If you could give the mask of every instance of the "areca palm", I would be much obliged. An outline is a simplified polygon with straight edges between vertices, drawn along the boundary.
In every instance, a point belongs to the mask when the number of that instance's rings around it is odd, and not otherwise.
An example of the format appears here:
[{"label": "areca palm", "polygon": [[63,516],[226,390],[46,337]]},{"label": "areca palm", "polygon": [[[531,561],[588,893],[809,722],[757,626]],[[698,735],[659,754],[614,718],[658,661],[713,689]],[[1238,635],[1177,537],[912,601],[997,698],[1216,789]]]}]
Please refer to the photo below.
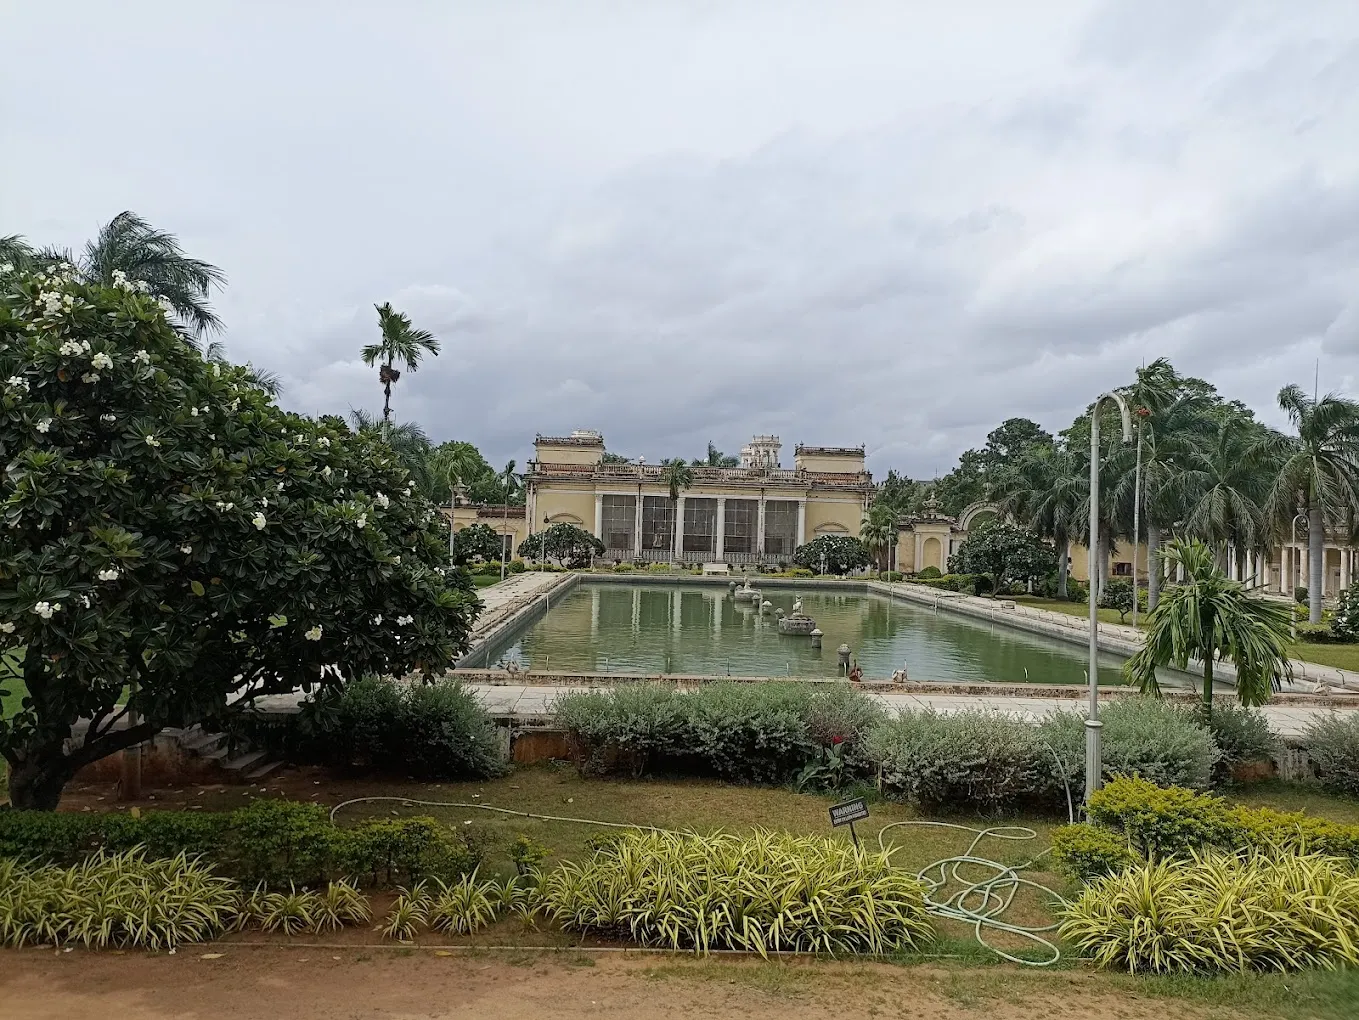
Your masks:
[{"label": "areca palm", "polygon": [[522,475],[516,471],[516,460],[510,459],[504,469],[498,473],[498,479],[502,488],[503,503],[508,506],[514,502],[522,490]]},{"label": "areca palm", "polygon": [[431,474],[430,442],[419,423],[409,422],[394,424],[376,421],[370,413],[360,409],[351,410],[351,421],[355,433],[372,435],[382,439],[402,465],[406,467],[416,488],[425,496],[432,496],[436,490],[436,483]]},{"label": "areca palm", "polygon": [[128,280],[145,282],[151,293],[167,301],[179,321],[179,329],[196,339],[221,330],[224,324],[212,310],[209,300],[213,288],[221,288],[227,280],[222,270],[207,262],[186,256],[176,236],[156,228],[132,211],[121,212],[103,226],[78,256],[66,251],[33,248],[20,236],[0,237],[0,263],[11,262],[21,267],[68,261],[85,280],[110,285],[121,272]]},{"label": "areca palm", "polygon": [[1280,523],[1294,515],[1300,507],[1308,517],[1309,575],[1309,619],[1313,624],[1321,622],[1324,539],[1325,524],[1347,520],[1347,512],[1359,504],[1359,403],[1330,394],[1318,400],[1309,397],[1294,383],[1281,389],[1277,400],[1297,431],[1297,436],[1270,435],[1261,445],[1261,454],[1275,456],[1277,465],[1266,501],[1267,510],[1273,520]]},{"label": "areca palm", "polygon": [[380,364],[379,378],[384,388],[383,423],[390,423],[390,401],[392,385],[399,380],[402,371],[395,366],[400,362],[408,372],[416,371],[424,354],[439,355],[440,343],[428,330],[414,328],[408,315],[395,311],[389,302],[376,306],[381,338],[378,343],[364,346],[360,355],[367,365]]},{"label": "areca palm", "polygon": [[1163,555],[1168,565],[1184,568],[1185,582],[1170,586],[1156,609],[1150,613],[1144,645],[1124,665],[1125,674],[1146,693],[1160,695],[1155,669],[1168,666],[1184,670],[1195,657],[1202,663],[1202,703],[1205,717],[1211,717],[1213,692],[1213,671],[1215,660],[1229,660],[1235,665],[1237,696],[1247,706],[1263,704],[1292,674],[1288,656],[1290,609],[1285,605],[1250,594],[1240,582],[1229,580],[1218,566],[1213,550],[1201,541],[1175,539],[1168,544]]},{"label": "areca palm", "polygon": [[695,478],[692,468],[681,458],[673,458],[662,462],[662,482],[667,485],[672,506],[677,517],[672,527],[672,559],[677,559],[679,555],[678,544],[679,524],[679,502],[680,494],[692,486]]},{"label": "areca palm", "polygon": [[1219,554],[1225,557],[1228,547],[1234,548],[1238,556],[1266,544],[1270,531],[1265,506],[1268,494],[1268,478],[1261,468],[1261,426],[1237,414],[1219,415],[1219,423],[1203,447],[1189,453],[1183,483],[1189,498],[1185,507],[1184,526],[1185,532],[1217,547]]}]

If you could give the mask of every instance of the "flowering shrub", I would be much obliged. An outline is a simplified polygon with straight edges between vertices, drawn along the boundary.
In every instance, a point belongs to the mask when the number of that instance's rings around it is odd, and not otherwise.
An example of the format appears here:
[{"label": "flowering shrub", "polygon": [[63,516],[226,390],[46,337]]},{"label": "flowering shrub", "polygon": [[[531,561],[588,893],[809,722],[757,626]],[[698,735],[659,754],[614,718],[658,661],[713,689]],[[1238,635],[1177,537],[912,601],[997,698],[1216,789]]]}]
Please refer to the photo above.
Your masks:
[{"label": "flowering shrub", "polygon": [[[447,537],[388,447],[373,437],[352,435],[340,418],[308,419],[281,411],[238,367],[207,359],[172,328],[161,305],[133,281],[88,286],[61,272],[0,275],[0,456],[0,623],[28,691],[18,711],[0,719],[0,751],[10,764],[10,795],[15,806],[54,808],[69,777],[85,764],[147,738],[164,726],[189,724],[222,707],[230,694],[257,695],[334,684],[365,674],[442,670],[464,646],[478,603],[462,573],[444,573]],[[72,740],[77,719],[90,725]]]}]

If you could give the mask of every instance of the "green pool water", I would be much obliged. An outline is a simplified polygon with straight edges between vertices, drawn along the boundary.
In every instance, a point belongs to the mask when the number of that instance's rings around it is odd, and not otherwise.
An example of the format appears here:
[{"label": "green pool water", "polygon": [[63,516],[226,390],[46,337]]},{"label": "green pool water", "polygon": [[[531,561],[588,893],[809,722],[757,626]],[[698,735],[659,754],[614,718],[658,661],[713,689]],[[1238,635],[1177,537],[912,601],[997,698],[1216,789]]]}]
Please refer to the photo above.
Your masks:
[{"label": "green pool water", "polygon": [[[1086,681],[1085,651],[1082,647],[932,609],[891,601],[880,595],[814,590],[800,592],[805,609],[824,633],[822,649],[814,649],[806,637],[779,634],[774,616],[762,616],[747,603],[736,602],[727,587],[592,583],[584,581],[522,631],[488,652],[488,664],[516,661],[523,668],[569,672],[669,673],[751,676],[829,677],[837,675],[837,647],[846,643],[868,677],[887,677],[904,663],[912,680],[1018,682],[1080,684]],[[1100,657],[1100,683],[1121,684],[1121,658],[1111,654]],[[790,589],[770,589],[763,597],[789,613],[797,593]]]}]

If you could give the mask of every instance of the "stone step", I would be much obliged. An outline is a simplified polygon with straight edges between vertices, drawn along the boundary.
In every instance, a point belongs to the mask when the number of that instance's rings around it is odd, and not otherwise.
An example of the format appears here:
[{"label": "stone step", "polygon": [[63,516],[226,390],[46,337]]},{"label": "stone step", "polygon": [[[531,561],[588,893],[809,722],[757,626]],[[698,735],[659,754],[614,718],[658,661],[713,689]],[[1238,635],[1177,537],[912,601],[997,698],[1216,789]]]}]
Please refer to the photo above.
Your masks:
[{"label": "stone step", "polygon": [[186,750],[201,756],[206,756],[219,748],[223,748],[227,741],[227,735],[223,733],[207,732],[201,732],[182,743]]},{"label": "stone step", "polygon": [[255,750],[240,755],[224,762],[223,766],[226,770],[234,772],[244,772],[254,767],[268,757],[268,752],[261,750]]},{"label": "stone step", "polygon": [[247,781],[255,782],[267,776],[285,764],[281,759],[268,759],[257,765],[252,769],[245,773],[244,777]]}]

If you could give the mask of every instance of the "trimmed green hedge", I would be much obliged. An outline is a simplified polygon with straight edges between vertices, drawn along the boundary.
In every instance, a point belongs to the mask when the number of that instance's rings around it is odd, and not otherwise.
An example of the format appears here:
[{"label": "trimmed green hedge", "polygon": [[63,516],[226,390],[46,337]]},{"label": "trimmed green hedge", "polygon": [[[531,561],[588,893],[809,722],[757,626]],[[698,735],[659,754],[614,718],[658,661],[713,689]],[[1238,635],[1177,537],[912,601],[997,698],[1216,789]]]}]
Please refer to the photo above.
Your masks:
[{"label": "trimmed green hedge", "polygon": [[64,813],[0,810],[0,857],[64,865],[76,864],[95,851],[121,852],[141,845],[151,858],[169,858],[183,852],[204,857],[222,874],[250,882],[313,884],[347,875],[377,886],[471,873],[479,863],[479,856],[461,835],[428,817],[373,820],[346,829],[333,826],[322,806],[286,801],[262,800],[232,812],[151,811],[139,818],[121,813]]},{"label": "trimmed green hedge", "polygon": [[577,763],[583,774],[711,774],[733,782],[785,783],[828,746],[837,747],[850,774],[867,775],[871,765],[861,751],[864,734],[883,719],[883,711],[876,701],[849,687],[786,682],[751,684],[717,681],[686,694],[669,685],[635,684],[597,691],[567,693],[553,706],[559,723],[567,729]]},{"label": "trimmed green hedge", "polygon": [[1053,860],[1066,873],[1084,879],[1117,872],[1127,865],[1129,852],[1139,860],[1181,857],[1206,848],[1256,852],[1273,856],[1308,853],[1347,858],[1359,867],[1359,827],[1299,813],[1231,805],[1220,797],[1180,788],[1163,788],[1139,778],[1118,777],[1092,796],[1087,809],[1091,823],[1059,828],[1053,838]]}]

